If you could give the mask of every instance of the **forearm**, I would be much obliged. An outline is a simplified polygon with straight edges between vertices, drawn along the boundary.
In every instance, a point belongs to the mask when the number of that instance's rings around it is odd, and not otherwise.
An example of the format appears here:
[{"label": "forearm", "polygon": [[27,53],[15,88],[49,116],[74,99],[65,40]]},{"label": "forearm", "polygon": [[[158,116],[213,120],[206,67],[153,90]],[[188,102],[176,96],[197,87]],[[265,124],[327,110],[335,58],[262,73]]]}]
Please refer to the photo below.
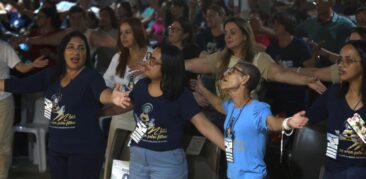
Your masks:
[{"label": "forearm", "polygon": [[201,87],[198,92],[204,96],[210,104],[212,106],[219,112],[223,114],[227,114],[226,113],[223,107],[222,102],[223,102],[221,98],[217,96],[206,88],[205,87]]},{"label": "forearm", "polygon": [[224,139],[222,132],[213,124],[205,117],[203,113],[199,113],[192,119],[192,123],[193,123],[200,133],[206,137],[220,148],[220,149],[225,150]]},{"label": "forearm", "polygon": [[34,68],[32,64],[26,64],[22,62],[19,62],[15,67],[16,70],[22,73],[26,73],[30,71]]},{"label": "forearm", "polygon": [[306,85],[313,81],[312,77],[310,76],[305,75],[301,74],[289,69],[282,68],[279,70],[277,70],[271,73],[270,74],[268,77],[269,80],[278,82],[290,84],[295,85]]},{"label": "forearm", "polygon": [[42,91],[46,89],[47,87],[46,82],[50,75],[50,74],[43,70],[43,71],[37,73],[26,78],[19,79],[14,77],[10,78],[11,79],[4,80],[3,88],[5,88],[2,90],[14,93],[29,93]]},{"label": "forearm", "polygon": [[326,67],[322,68],[301,68],[299,71],[300,74],[308,76],[314,76],[318,78],[322,81],[328,81],[328,82],[332,81],[332,77],[330,68],[329,67]]},{"label": "forearm", "polygon": [[335,53],[334,53],[323,48],[320,50],[320,55],[322,56],[326,59],[334,64],[340,56],[339,54]]},{"label": "forearm", "polygon": [[100,96],[100,102],[103,104],[111,104],[113,103],[112,90],[108,88],[107,88],[103,90]]},{"label": "forearm", "polygon": [[267,128],[272,131],[281,131],[282,129],[282,123],[284,119],[285,118],[281,118],[272,116],[268,116],[267,119]]},{"label": "forearm", "polygon": [[101,117],[108,116],[113,116],[121,114],[129,111],[133,109],[133,106],[129,106],[128,108],[122,108],[114,105],[110,105],[106,107],[102,109],[101,108],[100,115]]},{"label": "forearm", "polygon": [[202,73],[209,74],[214,72],[215,71],[209,63],[207,58],[205,57],[201,57],[203,58],[197,58],[186,60],[185,61],[185,67],[186,71],[192,72],[195,73]]}]

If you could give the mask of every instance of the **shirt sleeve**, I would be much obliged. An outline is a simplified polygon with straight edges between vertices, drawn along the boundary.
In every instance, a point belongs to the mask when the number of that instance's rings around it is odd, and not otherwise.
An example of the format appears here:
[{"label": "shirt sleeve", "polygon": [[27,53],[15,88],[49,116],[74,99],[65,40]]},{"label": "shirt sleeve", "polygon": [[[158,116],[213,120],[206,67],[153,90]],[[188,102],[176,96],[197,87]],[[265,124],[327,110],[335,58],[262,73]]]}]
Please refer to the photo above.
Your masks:
[{"label": "shirt sleeve", "polygon": [[98,73],[97,73],[93,76],[93,80],[92,78],[90,85],[91,85],[92,92],[94,96],[94,98],[98,101],[100,101],[100,96],[102,92],[106,89],[107,89],[107,87],[104,80],[100,74]]},{"label": "shirt sleeve", "polygon": [[189,121],[197,114],[202,111],[201,109],[194,98],[192,92],[186,89],[185,90],[180,98],[179,97],[180,103],[179,109],[182,117],[185,121]]},{"label": "shirt sleeve", "polygon": [[328,112],[326,107],[327,105],[327,99],[331,89],[332,91],[332,87],[330,87],[325,93],[318,97],[314,103],[306,110],[306,114],[305,114],[309,119],[309,123],[313,124],[321,121],[327,119],[328,115]]},{"label": "shirt sleeve", "polygon": [[3,48],[6,48],[2,51],[6,54],[4,54],[4,59],[9,68],[13,69],[16,65],[17,64],[21,61],[16,53],[14,49],[7,44],[5,44],[4,43]]},{"label": "shirt sleeve", "polygon": [[256,129],[260,131],[266,131],[267,129],[267,117],[271,115],[272,115],[270,108],[270,106],[266,103],[261,102],[253,108],[254,112],[253,112]]},{"label": "shirt sleeve", "polygon": [[119,56],[120,56],[119,53],[116,53],[113,57],[106,71],[103,76],[104,79],[106,84],[109,88],[113,88],[116,83],[115,78],[116,72],[116,68],[118,64]]},{"label": "shirt sleeve", "polygon": [[48,81],[51,75],[50,71],[54,68],[48,68],[26,78],[19,79],[15,77],[11,77],[10,79],[6,79],[4,82],[5,87],[5,91],[15,93],[30,93],[44,91],[46,90]]},{"label": "shirt sleeve", "polygon": [[266,80],[268,79],[268,75],[270,67],[273,63],[275,63],[273,59],[266,53],[262,52],[259,52],[255,57],[253,63],[259,70],[261,74],[261,77]]}]

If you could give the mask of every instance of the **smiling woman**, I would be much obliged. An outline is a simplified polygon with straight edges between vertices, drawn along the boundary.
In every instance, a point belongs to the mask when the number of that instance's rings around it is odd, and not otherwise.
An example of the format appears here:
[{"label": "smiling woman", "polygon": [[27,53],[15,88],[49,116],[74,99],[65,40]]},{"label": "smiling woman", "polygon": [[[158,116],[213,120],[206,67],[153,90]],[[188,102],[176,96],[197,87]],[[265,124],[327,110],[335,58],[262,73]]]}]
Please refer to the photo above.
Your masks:
[{"label": "smiling woman", "polygon": [[48,159],[50,168],[50,172],[53,179],[80,178],[97,179],[103,162],[104,147],[105,143],[103,135],[100,130],[98,120],[100,103],[106,104],[111,103],[124,107],[124,104],[120,102],[126,97],[126,93],[119,92],[119,88],[112,91],[107,88],[101,75],[96,71],[86,66],[89,59],[89,49],[85,36],[79,32],[72,32],[66,35],[59,46],[58,53],[58,65],[52,68],[48,68],[34,75],[24,79],[14,79],[0,80],[0,89],[11,92],[20,93],[43,91],[45,104],[45,117],[49,119],[49,148]]}]

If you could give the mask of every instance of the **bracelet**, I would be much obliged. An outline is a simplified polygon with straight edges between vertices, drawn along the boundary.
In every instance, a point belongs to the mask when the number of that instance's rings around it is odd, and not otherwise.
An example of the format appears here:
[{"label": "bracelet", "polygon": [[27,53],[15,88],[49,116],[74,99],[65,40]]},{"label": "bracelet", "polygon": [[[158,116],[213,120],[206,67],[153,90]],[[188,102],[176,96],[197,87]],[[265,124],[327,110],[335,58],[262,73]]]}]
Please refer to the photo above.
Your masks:
[{"label": "bracelet", "polygon": [[282,128],[285,130],[290,130],[293,129],[289,126],[288,125],[288,120],[289,120],[293,117],[287,117],[289,118],[285,118],[282,123]]}]

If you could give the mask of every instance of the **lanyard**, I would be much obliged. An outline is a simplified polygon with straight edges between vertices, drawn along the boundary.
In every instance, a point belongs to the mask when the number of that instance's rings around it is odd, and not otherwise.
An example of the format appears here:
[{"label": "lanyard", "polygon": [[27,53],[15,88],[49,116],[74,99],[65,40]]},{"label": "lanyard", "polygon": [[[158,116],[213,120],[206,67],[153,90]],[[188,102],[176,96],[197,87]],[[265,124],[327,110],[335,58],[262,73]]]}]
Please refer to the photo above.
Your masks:
[{"label": "lanyard", "polygon": [[234,130],[234,127],[236,123],[240,117],[241,114],[243,110],[249,102],[250,101],[250,97],[248,100],[243,106],[240,110],[240,111],[236,118],[234,116],[233,118],[233,113],[235,110],[235,108],[233,108],[233,109],[230,116],[230,120],[228,122],[228,127],[224,130],[230,133],[228,134],[232,134]]}]

